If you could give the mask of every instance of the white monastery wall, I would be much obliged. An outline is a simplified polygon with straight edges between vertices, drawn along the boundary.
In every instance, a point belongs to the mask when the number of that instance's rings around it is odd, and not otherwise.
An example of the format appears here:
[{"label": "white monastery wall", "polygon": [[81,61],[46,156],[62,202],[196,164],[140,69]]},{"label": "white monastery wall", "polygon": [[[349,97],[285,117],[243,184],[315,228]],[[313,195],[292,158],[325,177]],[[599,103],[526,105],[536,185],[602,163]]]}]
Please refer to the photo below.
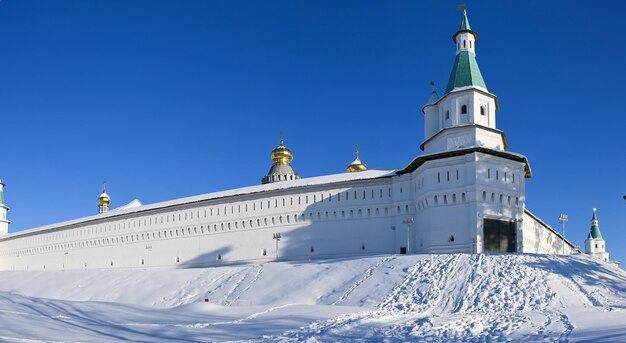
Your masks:
[{"label": "white monastery wall", "polygon": [[[517,234],[519,241],[517,251],[548,253],[558,253],[562,247],[562,240],[543,225],[531,224],[532,218],[523,212],[524,196],[524,163],[480,153],[427,161],[412,173],[392,177],[380,176],[380,172],[373,178],[272,190],[185,202],[171,205],[138,207],[129,211],[111,212],[81,221],[13,234],[0,240],[0,270],[78,269],[83,268],[137,268],[171,266],[188,267],[275,260],[277,251],[273,234],[281,233],[278,251],[279,259],[302,259],[384,253],[397,253],[408,246],[408,253],[482,252],[482,218],[489,218],[524,223],[524,231]],[[409,225],[403,222],[410,218],[415,222]]]},{"label": "white monastery wall", "polygon": [[[282,237],[279,243],[279,258],[309,258],[359,254],[392,253],[398,251],[393,223],[398,210],[406,213],[411,199],[410,188],[397,187],[397,191],[392,188],[390,177],[370,180],[264,192],[257,194],[236,196],[150,210],[143,212],[122,214],[72,225],[61,226],[29,233],[15,234],[0,240],[0,269],[55,269],[125,267],[212,265],[233,262],[273,260],[276,255],[273,233],[281,233]],[[403,206],[392,207],[395,192],[401,192],[396,198]]]},{"label": "white monastery wall", "polygon": [[578,252],[578,249],[570,243],[564,240],[560,234],[529,211],[525,209],[523,217],[523,224],[522,237],[523,243],[521,252],[528,253],[553,254],[572,254]]}]

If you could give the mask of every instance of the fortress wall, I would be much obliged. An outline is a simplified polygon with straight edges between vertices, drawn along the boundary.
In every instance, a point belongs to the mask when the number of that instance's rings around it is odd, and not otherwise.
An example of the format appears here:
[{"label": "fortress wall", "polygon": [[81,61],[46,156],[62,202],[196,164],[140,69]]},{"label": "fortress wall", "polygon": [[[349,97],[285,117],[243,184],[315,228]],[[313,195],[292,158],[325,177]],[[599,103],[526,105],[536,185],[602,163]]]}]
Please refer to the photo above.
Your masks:
[{"label": "fortress wall", "polygon": [[396,233],[391,229],[395,213],[392,205],[393,191],[390,178],[379,178],[243,195],[205,201],[98,219],[88,222],[50,228],[25,234],[16,234],[0,239],[0,270],[21,270],[103,268],[168,267],[205,266],[229,263],[254,262],[272,260],[276,258],[276,245],[272,235],[280,232],[282,237],[279,243],[279,259],[312,258],[379,253],[393,253],[396,249]]},{"label": "fortress wall", "polygon": [[569,242],[563,239],[562,235],[541,220],[529,211],[525,209],[523,219],[523,232],[522,230],[523,247],[522,252],[529,253],[552,254],[572,254],[578,252],[578,249]]}]

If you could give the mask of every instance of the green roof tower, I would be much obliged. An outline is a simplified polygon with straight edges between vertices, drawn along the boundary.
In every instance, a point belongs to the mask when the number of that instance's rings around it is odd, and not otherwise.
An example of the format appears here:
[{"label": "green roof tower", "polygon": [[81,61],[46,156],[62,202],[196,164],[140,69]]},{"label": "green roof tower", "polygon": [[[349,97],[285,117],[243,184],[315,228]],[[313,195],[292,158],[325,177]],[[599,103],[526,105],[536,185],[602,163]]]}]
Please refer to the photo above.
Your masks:
[{"label": "green roof tower", "polygon": [[[471,28],[466,11],[462,7],[463,11],[461,22],[456,32],[452,36],[455,46],[455,57],[453,67],[446,86],[441,97],[435,92],[434,87],[427,102],[422,109],[425,116],[424,135],[424,141],[419,148],[428,154],[478,147],[501,151],[505,150],[508,146],[504,132],[498,129],[496,125],[496,113],[499,107],[497,97],[488,90],[476,60],[476,43],[479,37]],[[531,177],[530,168],[527,167],[526,177]]]},{"label": "green roof tower", "polygon": [[457,47],[456,56],[452,71],[445,90],[444,95],[455,89],[469,87],[479,87],[487,91],[487,87],[481,73],[476,59],[475,44],[478,40],[478,36],[471,28],[467,17],[467,13],[464,9],[462,20],[458,31],[452,37]]},{"label": "green roof tower", "polygon": [[586,254],[603,261],[611,263],[618,266],[619,262],[611,261],[609,259],[609,254],[606,250],[606,242],[603,238],[600,232],[598,218],[597,220],[596,208],[594,208],[592,217],[591,221],[591,225],[587,239],[585,241],[585,249]]}]

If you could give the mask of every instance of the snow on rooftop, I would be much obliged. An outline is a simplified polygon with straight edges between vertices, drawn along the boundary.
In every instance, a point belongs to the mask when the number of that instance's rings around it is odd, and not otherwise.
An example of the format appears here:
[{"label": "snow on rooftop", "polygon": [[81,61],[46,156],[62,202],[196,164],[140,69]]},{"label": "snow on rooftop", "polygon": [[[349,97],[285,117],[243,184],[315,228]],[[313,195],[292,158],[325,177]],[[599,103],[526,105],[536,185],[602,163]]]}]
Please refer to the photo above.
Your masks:
[{"label": "snow on rooftop", "polygon": [[311,186],[381,178],[395,176],[395,170],[367,170],[362,172],[334,174],[330,175],[306,178],[288,181],[283,181],[228,190],[215,192],[194,196],[181,198],[147,205],[143,205],[137,200],[111,211],[104,213],[40,227],[15,232],[1,238],[0,241],[9,239],[37,232],[55,229],[67,226],[133,213],[186,204],[241,195],[282,190]]}]

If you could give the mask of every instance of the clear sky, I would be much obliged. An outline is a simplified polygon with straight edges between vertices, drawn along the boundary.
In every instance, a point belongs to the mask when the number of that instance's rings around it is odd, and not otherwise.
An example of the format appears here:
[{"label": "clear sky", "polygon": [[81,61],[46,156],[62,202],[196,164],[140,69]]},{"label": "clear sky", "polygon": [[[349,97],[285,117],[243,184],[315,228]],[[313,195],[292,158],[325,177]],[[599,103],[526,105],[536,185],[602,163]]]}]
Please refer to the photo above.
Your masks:
[{"label": "clear sky", "polygon": [[[0,6],[0,178],[6,183],[5,196],[9,208],[10,232],[95,214],[104,176],[115,208],[136,199],[149,203],[257,184],[270,167],[269,152],[278,144],[280,131],[285,131],[285,142],[294,154],[293,168],[304,177],[341,173],[354,157],[354,143],[360,144],[362,160],[372,169],[402,168],[422,153],[418,147],[424,138],[422,107],[430,93],[429,81],[434,80],[442,94],[456,53],[451,38],[462,17],[455,1],[52,1],[2,0]],[[501,1],[487,2],[467,1],[469,21],[478,35],[477,58],[489,90],[500,98],[497,126],[507,134],[510,151],[527,155],[534,175],[527,183],[527,208],[559,231],[558,215],[567,212],[566,237],[582,245],[588,232],[593,208],[597,206],[600,227],[612,257],[626,263],[626,154],[625,147],[626,117],[624,88],[626,52],[623,36],[626,1]]]}]

